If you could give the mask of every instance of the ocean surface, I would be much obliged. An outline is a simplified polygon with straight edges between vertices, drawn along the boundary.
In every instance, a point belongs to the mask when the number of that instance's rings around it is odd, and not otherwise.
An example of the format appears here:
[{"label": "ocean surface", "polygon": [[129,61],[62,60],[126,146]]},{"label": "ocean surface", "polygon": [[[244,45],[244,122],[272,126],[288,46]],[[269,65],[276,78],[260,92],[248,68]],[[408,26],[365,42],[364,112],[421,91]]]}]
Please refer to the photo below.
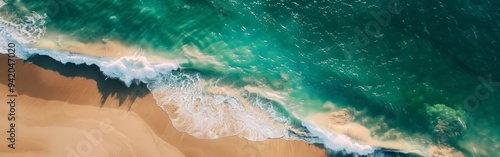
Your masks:
[{"label": "ocean surface", "polygon": [[[169,113],[176,128],[199,138],[211,139],[229,136],[239,136],[254,141],[276,138],[299,140],[325,147],[331,155],[406,156],[422,155],[429,156],[428,148],[432,146],[444,146],[467,156],[500,156],[500,90],[500,1],[493,0],[423,1],[376,0],[370,1],[314,0],[262,0],[246,1],[224,0],[107,0],[99,1],[77,0],[50,0],[43,2],[32,0],[2,0],[0,4],[0,45],[4,54],[9,42],[16,43],[19,57],[26,60],[36,54],[48,56],[62,63],[97,65],[105,76],[123,81],[127,86],[144,83],[153,94],[159,106]],[[381,141],[403,140],[416,147],[414,151],[376,147],[316,125],[306,118],[318,114],[328,114],[339,110],[348,111],[350,120],[367,128],[372,138]],[[89,44],[119,42],[138,49],[137,55],[119,58],[95,57],[63,51],[55,51],[32,46],[41,40],[55,40],[61,47],[66,40],[56,40],[59,37]],[[179,62],[152,62],[147,56],[154,56]]]}]

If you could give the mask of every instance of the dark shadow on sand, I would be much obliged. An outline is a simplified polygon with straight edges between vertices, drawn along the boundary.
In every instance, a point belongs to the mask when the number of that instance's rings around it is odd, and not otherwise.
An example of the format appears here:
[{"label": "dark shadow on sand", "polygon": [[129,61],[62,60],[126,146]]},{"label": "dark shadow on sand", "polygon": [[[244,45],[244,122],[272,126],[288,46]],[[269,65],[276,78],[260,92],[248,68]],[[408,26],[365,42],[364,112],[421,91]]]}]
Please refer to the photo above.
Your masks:
[{"label": "dark shadow on sand", "polygon": [[35,54],[35,55],[29,57],[25,62],[30,62],[40,67],[45,69],[54,71],[66,77],[82,77],[86,79],[91,79],[96,81],[98,90],[101,95],[101,107],[103,106],[109,96],[117,97],[119,101],[119,105],[121,106],[128,100],[129,106],[130,108],[132,104],[137,98],[141,98],[145,96],[150,92],[145,83],[133,84],[129,87],[126,86],[124,82],[114,78],[110,78],[104,75],[100,70],[98,66],[94,65],[87,65],[83,64],[77,65],[73,63],[68,63],[64,64],[48,56]]},{"label": "dark shadow on sand", "polygon": [[[37,54],[30,57],[24,61],[30,62],[42,68],[54,71],[66,77],[82,77],[88,79],[96,80],[98,89],[101,95],[101,108],[109,96],[116,97],[119,99],[119,106],[123,105],[129,98],[130,101],[129,108],[137,98],[141,98],[145,96],[150,92],[145,83],[133,84],[128,88],[125,83],[117,79],[107,77],[101,72],[98,66],[94,65],[77,65],[73,63],[68,63],[64,64],[46,55],[37,55]],[[328,157],[370,157],[374,156],[393,157],[420,157],[421,155],[410,153],[403,153],[396,150],[384,149],[377,149],[374,153],[367,155],[362,155],[347,153],[344,151],[333,151],[325,147],[324,144],[315,143],[314,145],[320,148],[325,149]]]}]

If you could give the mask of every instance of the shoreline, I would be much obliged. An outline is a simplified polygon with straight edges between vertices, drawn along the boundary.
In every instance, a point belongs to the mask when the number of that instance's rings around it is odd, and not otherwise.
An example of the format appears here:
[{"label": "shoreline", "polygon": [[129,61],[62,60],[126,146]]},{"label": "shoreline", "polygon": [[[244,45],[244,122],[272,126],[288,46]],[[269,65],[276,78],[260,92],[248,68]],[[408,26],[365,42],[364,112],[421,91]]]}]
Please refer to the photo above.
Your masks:
[{"label": "shoreline", "polygon": [[[102,156],[111,156],[121,152],[120,147],[112,146],[122,144],[132,150],[128,155],[135,154],[142,154],[138,152],[159,153],[160,157],[164,152],[177,154],[177,156],[282,156],[326,156],[326,150],[301,141],[294,141],[282,139],[270,139],[258,142],[254,142],[238,137],[228,137],[212,140],[197,139],[174,128],[166,112],[156,105],[151,93],[147,93],[142,97],[138,97],[132,102],[132,98],[127,98],[121,107],[120,99],[116,93],[103,98],[94,80],[78,77],[66,77],[54,71],[44,69],[30,63],[19,61],[16,66],[16,86],[19,102],[17,111],[19,128],[26,127],[38,128],[38,131],[27,131],[30,129],[19,129],[17,146],[19,149],[13,150],[6,150],[7,146],[0,146],[0,150],[9,155],[22,149],[25,153],[44,152],[43,156],[58,155],[69,152],[66,146],[71,145],[78,146],[86,138],[85,134],[78,132],[100,130],[99,124],[111,121],[111,125],[117,133],[103,134],[102,143],[103,147],[93,147],[93,153]],[[0,90],[6,90],[7,79],[2,79]],[[45,140],[64,139],[53,142],[49,145],[45,144]],[[7,60],[4,54],[0,58],[2,63]],[[6,68],[1,68],[0,72],[6,75]],[[6,130],[7,125],[1,125],[0,129]],[[153,151],[158,148],[165,151]],[[141,139],[132,141],[130,138]],[[2,108],[2,115],[6,110]],[[99,137],[97,132],[94,137]],[[77,147],[72,148],[77,152]],[[7,99],[4,95],[1,99]],[[136,132],[128,131],[136,129]],[[101,104],[104,98],[105,103]],[[6,118],[0,120],[5,121]]]},{"label": "shoreline", "polygon": [[149,61],[154,62],[160,62],[165,63],[165,62],[177,64],[185,63],[188,61],[184,58],[174,57],[175,59],[169,59],[169,57],[161,56],[162,53],[155,52],[153,48],[137,46],[130,46],[123,43],[119,41],[109,40],[104,40],[100,42],[88,43],[83,43],[77,40],[70,37],[65,36],[59,33],[52,32],[48,32],[44,37],[31,44],[31,46],[38,48],[55,51],[66,51],[79,54],[95,57],[104,57],[117,59],[122,57],[129,56],[143,56],[147,57]]}]

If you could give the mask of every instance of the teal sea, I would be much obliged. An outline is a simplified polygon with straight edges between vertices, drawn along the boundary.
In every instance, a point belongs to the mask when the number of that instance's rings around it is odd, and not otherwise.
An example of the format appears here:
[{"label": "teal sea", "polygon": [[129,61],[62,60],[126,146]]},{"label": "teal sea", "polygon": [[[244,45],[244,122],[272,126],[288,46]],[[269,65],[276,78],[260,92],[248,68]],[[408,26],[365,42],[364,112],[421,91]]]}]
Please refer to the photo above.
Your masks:
[{"label": "teal sea", "polygon": [[[450,148],[457,154],[465,156],[500,156],[500,113],[500,2],[495,0],[419,1],[385,0],[360,1],[324,0],[256,0],[252,1],[218,0],[104,0],[100,1],[78,0],[51,0],[43,2],[31,0],[4,0],[0,5],[1,42],[15,42],[40,52],[64,63],[93,64],[99,66],[105,75],[122,80],[128,85],[145,83],[166,112],[170,110],[165,104],[173,103],[181,104],[177,110],[189,117],[204,115],[222,116],[211,122],[191,118],[192,129],[182,130],[183,122],[178,122],[178,129],[200,138],[217,138],[229,135],[239,136],[256,141],[271,138],[283,138],[303,141],[325,147],[331,156],[355,154],[373,156],[432,156],[428,148],[435,146]],[[110,58],[81,59],[76,61],[61,54],[76,55],[71,53],[38,49],[30,46],[49,35],[55,34],[70,38],[83,43],[106,43],[116,41],[135,47],[140,47],[146,55],[181,61],[183,63],[150,63],[155,71],[126,73],[128,68],[106,70]],[[415,147],[412,151],[378,147],[337,146],[343,143],[330,142],[337,136],[315,130],[315,125],[310,125],[307,117],[323,113],[328,114],[340,110],[348,112],[351,121],[366,127],[370,132],[370,136],[378,141],[404,141]],[[242,121],[243,133],[228,134],[204,130],[202,124],[224,125],[230,121],[223,115],[206,111],[202,113],[190,111],[195,104],[205,106],[226,104],[237,121]],[[267,116],[259,116],[247,110],[248,106],[263,110]],[[123,63],[133,69],[143,66]],[[226,91],[223,96],[208,91]],[[369,145],[353,138],[351,142]],[[121,58],[123,62],[134,60]]]}]

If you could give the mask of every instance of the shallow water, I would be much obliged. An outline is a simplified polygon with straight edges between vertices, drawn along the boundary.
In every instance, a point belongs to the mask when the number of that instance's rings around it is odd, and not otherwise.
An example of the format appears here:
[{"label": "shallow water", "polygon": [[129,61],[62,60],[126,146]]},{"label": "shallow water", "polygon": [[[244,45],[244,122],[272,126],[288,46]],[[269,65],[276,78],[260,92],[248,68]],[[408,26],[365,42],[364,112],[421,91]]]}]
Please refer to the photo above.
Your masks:
[{"label": "shallow water", "polygon": [[[151,1],[106,1],[94,2],[82,0],[73,1],[54,0],[44,3],[33,1],[7,1],[1,9],[2,21],[28,21],[35,13],[46,17],[33,20],[21,26],[34,25],[49,33],[68,37],[84,43],[104,43],[115,41],[142,48],[151,55],[172,59],[183,59],[185,63],[177,65],[184,71],[177,75],[201,76],[193,81],[185,78],[173,81],[169,69],[152,63],[153,71],[146,71],[152,75],[109,74],[110,77],[130,76],[123,81],[130,83],[135,79],[149,84],[156,98],[161,97],[155,90],[168,90],[187,91],[177,93],[195,102],[199,98],[209,104],[223,104],[229,101],[238,107],[244,101],[253,100],[249,103],[260,108],[282,125],[306,130],[300,121],[311,115],[331,112],[340,108],[349,108],[354,115],[353,121],[363,125],[371,131],[374,138],[381,140],[403,139],[416,145],[426,146],[439,144],[451,146],[466,156],[498,156],[500,129],[500,116],[495,112],[499,107],[500,95],[497,91],[500,87],[500,58],[498,41],[500,37],[500,13],[498,1],[426,1],[422,2],[384,1],[359,1],[353,2],[328,0],[310,1],[217,1],[173,0]],[[192,89],[210,87],[226,87],[237,91],[218,98],[216,94],[203,92],[194,97]],[[24,27],[28,33],[17,33],[25,39],[44,39],[44,32]],[[297,138],[285,132],[261,136],[275,138]],[[106,70],[109,61],[103,60],[89,61]],[[135,65],[136,60],[132,59],[126,66]],[[317,138],[310,138],[308,142],[318,142]],[[328,104],[333,104],[335,110],[329,109]],[[209,85],[197,87],[204,82]],[[156,99],[160,103],[171,103]],[[13,27],[3,22],[3,26]],[[25,37],[30,33],[36,36]],[[67,62],[76,62],[68,58]],[[167,99],[174,102],[181,100]],[[168,81],[161,81],[167,77]]]}]

